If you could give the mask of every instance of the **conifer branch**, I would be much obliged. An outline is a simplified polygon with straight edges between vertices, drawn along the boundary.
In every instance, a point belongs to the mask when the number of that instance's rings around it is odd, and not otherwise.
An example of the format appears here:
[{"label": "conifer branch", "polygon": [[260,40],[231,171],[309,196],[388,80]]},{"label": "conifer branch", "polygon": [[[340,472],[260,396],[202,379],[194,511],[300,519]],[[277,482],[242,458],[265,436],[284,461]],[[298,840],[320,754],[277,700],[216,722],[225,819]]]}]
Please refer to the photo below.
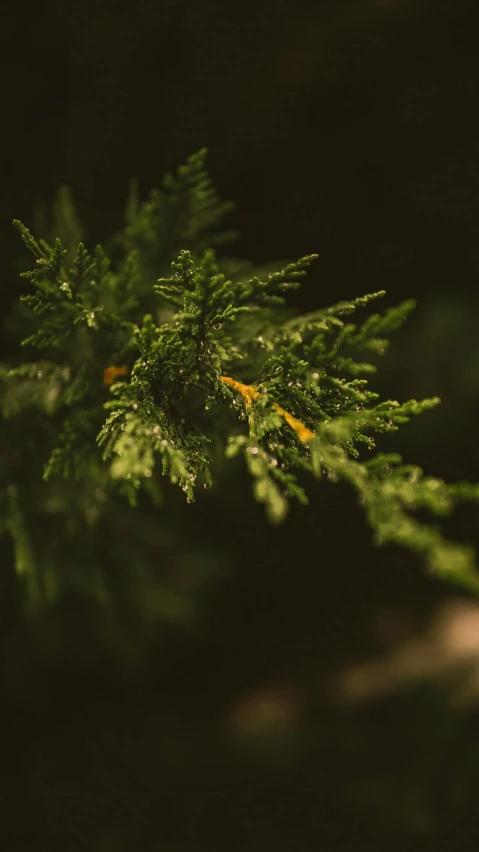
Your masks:
[{"label": "conifer branch", "polygon": [[[70,192],[63,188],[56,199],[53,220],[60,233],[37,239],[16,219],[14,223],[35,262],[33,269],[22,274],[30,289],[22,298],[18,356],[0,367],[1,446],[15,448],[0,464],[0,520],[15,539],[18,572],[49,573],[48,588],[62,588],[49,580],[62,570],[62,559],[43,552],[30,533],[46,506],[68,506],[79,528],[91,530],[119,495],[134,505],[142,488],[158,508],[164,505],[165,477],[184,491],[187,501],[192,502],[199,484],[209,488],[213,480],[212,437],[221,437],[227,459],[241,453],[252,479],[255,499],[264,504],[268,518],[276,524],[285,518],[292,498],[307,505],[308,496],[296,478],[299,470],[332,482],[344,479],[355,489],[378,544],[396,543],[422,554],[431,571],[479,592],[479,583],[471,547],[447,542],[436,527],[419,521],[414,514],[419,509],[444,517],[461,500],[479,501],[479,486],[467,482],[451,484],[424,475],[419,467],[403,464],[399,455],[379,453],[365,462],[361,452],[375,449],[374,435],[389,432],[439,404],[438,398],[400,402],[380,399],[363,376],[375,372],[377,365],[357,358],[385,353],[389,334],[401,327],[416,304],[412,298],[356,324],[345,319],[385,295],[384,289],[298,316],[285,304],[317,255],[260,268],[233,258],[218,258],[214,249],[235,236],[218,228],[232,204],[220,202],[204,167],[205,149],[200,150],[143,203],[133,182],[123,230],[105,247],[86,248]],[[30,501],[20,507],[17,497],[19,481],[29,482]],[[30,356],[33,349],[43,352],[41,361]]]}]

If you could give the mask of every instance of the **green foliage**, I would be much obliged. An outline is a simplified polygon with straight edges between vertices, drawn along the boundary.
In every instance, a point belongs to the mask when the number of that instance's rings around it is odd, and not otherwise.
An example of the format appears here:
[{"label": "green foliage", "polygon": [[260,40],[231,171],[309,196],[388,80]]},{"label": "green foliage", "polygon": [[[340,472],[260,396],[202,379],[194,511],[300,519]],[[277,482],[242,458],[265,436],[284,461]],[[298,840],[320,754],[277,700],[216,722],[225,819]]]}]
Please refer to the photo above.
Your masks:
[{"label": "green foliage", "polygon": [[[198,484],[210,488],[219,461],[213,449],[220,441],[228,459],[241,453],[254,482],[254,493],[274,524],[285,520],[291,498],[307,505],[309,499],[297,473],[331,481],[346,480],[356,491],[378,544],[394,542],[421,553],[432,572],[478,591],[479,583],[471,547],[446,541],[437,526],[418,520],[418,510],[445,517],[460,500],[479,500],[479,486],[465,483],[451,485],[429,476],[394,453],[363,457],[376,446],[373,435],[394,431],[412,417],[436,406],[439,400],[380,401],[362,376],[375,372],[375,365],[361,358],[385,353],[389,334],[401,326],[416,303],[411,299],[355,324],[344,319],[385,295],[384,290],[295,317],[284,298],[296,289],[316,255],[305,256],[278,269],[254,269],[249,262],[218,258],[213,248],[234,237],[217,229],[230,204],[220,203],[203,166],[204,148],[140,204],[136,183],[132,186],[124,230],[110,242],[112,260],[100,245],[91,252],[77,239],[80,229],[70,194],[64,189],[57,199],[54,218],[65,240],[37,241],[25,226],[15,221],[24,243],[36,260],[33,270],[22,273],[32,291],[21,297],[27,309],[23,355],[0,367],[3,446],[16,448],[0,462],[3,523],[15,540],[17,572],[34,575],[35,594],[53,597],[64,583],[58,579],[71,556],[65,533],[54,551],[28,530],[38,522],[38,512],[69,516],[71,540],[107,521],[124,496],[135,506],[142,489],[159,512],[167,492],[162,477],[179,486],[192,503]],[[41,362],[30,358],[35,349],[44,353]],[[102,600],[106,587],[102,582],[95,593]]]},{"label": "green foliage", "polygon": [[84,238],[84,230],[78,216],[73,196],[70,187],[63,185],[59,188],[49,211],[44,203],[35,204],[33,216],[35,232],[38,236],[40,244],[48,249],[50,245],[54,244],[57,237],[66,249],[66,263],[70,264],[73,260],[78,245]]},{"label": "green foliage", "polygon": [[236,239],[238,235],[234,230],[224,231],[219,228],[222,218],[235,207],[232,202],[221,202],[204,167],[206,149],[202,149],[189,158],[186,164],[179,167],[177,177],[167,172],[162,181],[160,190],[155,189],[151,191],[147,200],[140,203],[138,181],[132,180],[130,184],[130,192],[125,211],[125,230],[111,241],[111,250],[119,249],[121,253],[136,250],[140,258],[143,284],[142,293],[149,295],[151,287],[158,275],[158,270],[165,269],[181,250],[187,248],[199,254],[209,247],[224,245]]}]

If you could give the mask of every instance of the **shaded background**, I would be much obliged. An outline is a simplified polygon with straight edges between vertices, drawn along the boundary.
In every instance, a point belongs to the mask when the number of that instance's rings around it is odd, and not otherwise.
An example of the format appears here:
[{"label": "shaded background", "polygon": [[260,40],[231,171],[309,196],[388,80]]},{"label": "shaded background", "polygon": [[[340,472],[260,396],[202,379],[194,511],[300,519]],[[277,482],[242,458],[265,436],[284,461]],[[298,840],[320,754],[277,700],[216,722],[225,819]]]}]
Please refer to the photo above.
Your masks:
[{"label": "shaded background", "polygon": [[[220,488],[189,507],[169,491],[170,538],[165,545],[197,573],[185,571],[185,587],[197,606],[197,617],[146,624],[127,613],[120,628],[79,600],[69,600],[34,627],[24,621],[8,543],[2,543],[0,832],[7,850],[121,852],[132,850],[315,850],[478,849],[479,822],[475,814],[479,784],[479,607],[465,596],[424,575],[420,560],[393,547],[374,550],[359,507],[346,487],[309,483],[310,508],[294,507],[283,528],[269,527],[241,466],[230,465],[220,473]],[[32,224],[34,203],[50,201],[60,183],[71,184],[91,245],[121,226],[129,178],[138,176],[143,196],[201,146],[208,147],[207,166],[221,197],[237,202],[227,224],[243,233],[234,253],[260,262],[320,253],[294,301],[304,311],[384,287],[387,307],[413,295],[420,302],[407,327],[398,333],[371,386],[391,399],[441,395],[444,404],[381,442],[431,473],[450,479],[479,480],[479,301],[477,296],[479,207],[479,9],[473,0],[376,0],[216,2],[65,2],[3,4],[0,13],[0,37],[3,90],[3,172],[0,198],[3,311],[24,291],[17,274],[21,249],[11,218]],[[450,535],[479,544],[477,507],[464,507],[445,525]],[[142,535],[133,516],[125,511],[125,534]],[[115,566],[115,543],[106,540],[104,558]]]}]

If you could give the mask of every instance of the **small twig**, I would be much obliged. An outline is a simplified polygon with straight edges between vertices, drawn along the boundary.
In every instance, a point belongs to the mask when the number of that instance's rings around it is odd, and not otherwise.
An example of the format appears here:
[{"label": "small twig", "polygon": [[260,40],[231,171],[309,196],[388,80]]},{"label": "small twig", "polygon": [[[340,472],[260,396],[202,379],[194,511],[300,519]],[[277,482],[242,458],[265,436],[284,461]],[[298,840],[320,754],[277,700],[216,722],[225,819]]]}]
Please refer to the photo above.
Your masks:
[{"label": "small twig", "polygon": [[[304,424],[275,402],[273,402],[273,407],[286,421],[291,428],[295,431],[299,438],[303,443],[315,437],[315,433],[308,428]],[[253,386],[244,384],[237,381],[230,377],[220,375],[220,379],[231,386],[232,388],[240,393],[245,401],[246,408],[249,408],[254,400],[259,398],[260,394]]]},{"label": "small twig", "polygon": [[111,366],[105,369],[103,379],[104,384],[109,385],[113,383],[115,378],[119,375],[124,375],[128,373],[126,365],[124,365],[120,367],[115,366]]}]

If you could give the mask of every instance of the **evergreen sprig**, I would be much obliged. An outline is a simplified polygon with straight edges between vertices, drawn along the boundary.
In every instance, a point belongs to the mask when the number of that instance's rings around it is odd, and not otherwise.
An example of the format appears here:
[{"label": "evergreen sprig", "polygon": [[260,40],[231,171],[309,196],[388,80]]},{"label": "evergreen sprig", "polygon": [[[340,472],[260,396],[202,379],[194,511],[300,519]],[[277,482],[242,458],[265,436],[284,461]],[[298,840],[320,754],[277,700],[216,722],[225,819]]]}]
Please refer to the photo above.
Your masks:
[{"label": "evergreen sprig", "polygon": [[187,163],[179,167],[177,175],[167,173],[162,180],[161,188],[152,190],[147,200],[140,202],[138,180],[130,181],[130,192],[125,212],[125,229],[113,239],[112,246],[127,252],[137,250],[141,261],[143,288],[150,288],[158,274],[157,270],[164,269],[179,253],[181,249],[188,248],[198,254],[211,247],[224,245],[237,239],[238,233],[233,230],[226,231],[220,228],[220,224],[225,215],[235,207],[232,201],[221,202],[204,165],[207,149],[203,148],[188,158]]},{"label": "evergreen sprig", "polygon": [[[424,474],[419,467],[403,464],[400,455],[379,453],[365,461],[360,453],[376,448],[373,435],[389,432],[438,404],[439,398],[383,402],[359,375],[374,373],[375,364],[360,360],[363,353],[384,354],[390,333],[401,327],[416,304],[412,298],[356,324],[344,320],[386,294],[383,290],[295,317],[285,303],[286,294],[295,291],[316,255],[308,255],[275,269],[255,269],[246,262],[217,258],[214,248],[233,236],[216,229],[231,205],[220,202],[203,167],[205,152],[202,148],[142,204],[133,184],[124,230],[111,243],[113,259],[98,245],[91,254],[84,245],[38,242],[23,224],[14,222],[35,261],[35,269],[22,274],[34,291],[20,298],[30,310],[34,330],[22,341],[25,354],[0,367],[3,438],[8,438],[25,412],[30,412],[27,446],[37,454],[30,476],[38,476],[38,458],[42,458],[44,486],[53,495],[55,477],[75,478],[89,494],[102,491],[94,516],[100,517],[118,490],[135,506],[139,489],[144,489],[159,509],[163,499],[162,475],[181,488],[191,503],[198,485],[211,486],[215,462],[211,439],[221,437],[227,458],[241,454],[253,479],[255,499],[263,503],[271,522],[284,521],[291,498],[307,505],[308,496],[296,477],[301,470],[333,482],[345,479],[356,491],[378,544],[395,542],[423,554],[432,572],[479,591],[472,547],[446,542],[437,526],[421,522],[414,513],[425,510],[438,517],[448,515],[459,501],[479,499],[479,486],[463,482],[451,485]],[[17,542],[17,570],[34,561],[34,546],[29,543],[27,509],[20,506],[17,484],[25,473],[25,460],[17,455],[1,466],[2,487],[11,497],[3,521]],[[69,192],[62,193],[66,207],[64,234],[77,235],[79,227]],[[92,506],[83,495],[75,509],[84,522]],[[43,361],[27,360],[26,352],[33,349],[44,352]]]}]

